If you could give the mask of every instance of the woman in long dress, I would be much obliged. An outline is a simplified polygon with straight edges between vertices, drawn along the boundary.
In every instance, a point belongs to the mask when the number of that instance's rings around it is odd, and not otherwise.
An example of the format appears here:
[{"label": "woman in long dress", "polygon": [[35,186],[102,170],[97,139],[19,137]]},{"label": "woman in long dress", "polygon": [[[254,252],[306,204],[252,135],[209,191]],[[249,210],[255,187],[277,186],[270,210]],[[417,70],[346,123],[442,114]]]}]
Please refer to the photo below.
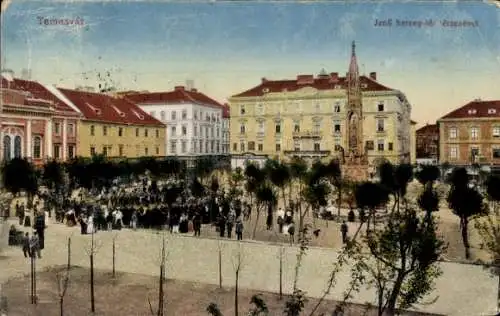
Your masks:
[{"label": "woman in long dress", "polygon": [[94,226],[93,217],[91,214],[89,217],[88,215],[87,222],[87,234],[91,234],[95,232],[94,230]]}]

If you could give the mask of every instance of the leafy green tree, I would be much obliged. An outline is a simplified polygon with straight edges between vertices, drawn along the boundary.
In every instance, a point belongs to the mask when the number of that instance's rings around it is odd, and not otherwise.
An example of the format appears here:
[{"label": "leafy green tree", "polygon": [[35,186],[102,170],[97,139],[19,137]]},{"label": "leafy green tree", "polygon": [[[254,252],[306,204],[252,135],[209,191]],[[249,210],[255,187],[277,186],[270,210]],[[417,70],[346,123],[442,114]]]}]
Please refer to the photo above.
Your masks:
[{"label": "leafy green tree", "polygon": [[344,188],[345,181],[343,181],[342,177],[342,173],[339,161],[336,159],[332,159],[325,167],[325,173],[330,183],[336,190],[337,195],[338,213],[338,218],[340,218],[340,214],[342,205],[342,192]]},{"label": "leafy green tree", "polygon": [[[356,204],[360,212],[363,212],[364,210],[368,210],[369,214],[367,220],[367,232],[370,232],[370,223],[375,222],[375,217],[376,209],[381,206],[387,203],[389,199],[389,191],[385,187],[380,184],[367,181],[362,183],[357,186],[355,193]],[[362,213],[359,215],[363,223],[363,217]]]},{"label": "leafy green tree", "polygon": [[75,158],[66,163],[66,168],[65,168],[68,173],[70,184],[70,190],[73,190],[79,187],[83,187],[88,189],[92,187],[92,174],[89,174],[88,169],[88,165],[90,164],[90,160],[82,157],[75,157]]},{"label": "leafy green tree", "polygon": [[266,167],[269,178],[272,184],[277,187],[279,191],[281,191],[282,195],[283,203],[285,210],[286,208],[286,196],[285,189],[287,185],[291,180],[291,176],[290,171],[287,165],[278,161],[274,160],[268,160],[266,163]]},{"label": "leafy green tree", "polygon": [[386,162],[381,165],[379,169],[380,179],[380,183],[388,189],[391,193],[394,198],[394,202],[392,212],[395,210],[399,211],[401,200],[405,198],[407,190],[408,183],[412,180],[413,176],[413,167],[409,164],[402,164],[395,167],[389,162]]},{"label": "leafy green tree", "polygon": [[436,180],[437,181],[440,177],[440,171],[438,167],[433,165],[425,165],[421,167],[421,168],[416,174],[416,179],[424,186],[432,186]]},{"label": "leafy green tree", "polygon": [[34,167],[28,160],[21,158],[15,158],[5,162],[2,169],[2,175],[3,184],[7,191],[11,192],[14,196],[21,192],[21,191],[25,191],[28,195],[28,200],[31,200],[31,198],[38,190],[38,183],[37,174]]},{"label": "leafy green tree", "polygon": [[468,229],[470,220],[475,217],[487,214],[488,210],[487,204],[484,202],[483,197],[476,189],[469,186],[469,176],[465,168],[457,168],[452,171],[450,178],[451,188],[448,194],[447,201],[454,214],[459,217],[463,244],[465,249],[465,255],[466,259],[470,259],[470,250],[469,233]]},{"label": "leafy green tree", "polygon": [[210,303],[206,309],[208,313],[212,316],[223,316],[223,315],[218,306],[216,303]]},{"label": "leafy green tree", "polygon": [[263,184],[257,188],[256,194],[257,208],[257,215],[252,234],[252,239],[254,239],[256,234],[256,231],[259,220],[260,214],[262,209],[267,208],[271,205],[275,205],[276,201],[276,196],[274,192],[271,187],[265,184]]},{"label": "leafy green tree", "polygon": [[[264,184],[265,180],[265,172],[254,163],[248,163],[245,168],[244,174],[245,182],[245,188],[250,196],[251,201],[258,201],[257,194],[260,187]],[[258,206],[257,207],[259,213],[260,210]],[[253,203],[251,203],[252,209],[253,207]]]},{"label": "leafy green tree", "polygon": [[318,213],[320,208],[328,205],[327,198],[330,193],[330,188],[326,182],[325,175],[322,171],[324,170],[322,166],[313,167],[308,176],[307,183],[302,192],[301,191],[302,198],[306,205],[305,209],[299,207],[299,233],[302,229],[304,224],[305,215],[311,211],[315,214]]},{"label": "leafy green tree", "polygon": [[[290,174],[291,178],[289,184],[290,188],[289,189],[289,205],[292,200],[292,196],[300,196],[300,192],[302,192],[305,180],[307,179],[308,166],[304,159],[297,157],[293,157],[289,164]],[[293,190],[295,186],[296,190]],[[299,205],[300,208],[300,202]]]},{"label": "leafy green tree", "polygon": [[55,193],[59,192],[64,181],[64,171],[62,166],[59,162],[55,160],[51,160],[44,165],[43,170],[43,174],[42,178],[47,188]]},{"label": "leafy green tree", "polygon": [[249,312],[248,316],[267,316],[269,312],[268,308],[265,302],[260,294],[256,294],[251,297],[250,304],[253,305]]},{"label": "leafy green tree", "polygon": [[432,213],[438,211],[439,209],[439,196],[438,194],[432,186],[427,186],[418,198],[418,204],[421,209],[426,212],[425,218],[429,221],[432,216]]}]

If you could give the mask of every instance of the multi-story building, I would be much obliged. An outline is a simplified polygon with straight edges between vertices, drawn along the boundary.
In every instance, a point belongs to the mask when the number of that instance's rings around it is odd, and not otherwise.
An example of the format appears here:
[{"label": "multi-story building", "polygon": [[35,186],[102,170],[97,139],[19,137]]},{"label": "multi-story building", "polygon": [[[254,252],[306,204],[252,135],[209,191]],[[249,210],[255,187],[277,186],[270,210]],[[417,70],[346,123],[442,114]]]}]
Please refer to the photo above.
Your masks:
[{"label": "multi-story building", "polygon": [[165,156],[165,125],[140,109],[139,107],[125,99],[116,97],[106,94],[89,91],[73,90],[58,88],[52,91],[55,96],[76,111],[80,112],[84,117],[79,123],[78,129],[79,131],[77,156],[88,157],[97,154],[101,154],[111,157],[119,157],[134,158],[148,156]]},{"label": "multi-story building", "polygon": [[418,159],[432,159],[437,161],[439,154],[439,129],[437,124],[427,124],[416,131],[416,153]]},{"label": "multi-story building", "polygon": [[2,73],[0,88],[1,94],[0,104],[1,108],[0,125],[1,137],[0,150],[1,160],[7,160],[16,157],[21,157],[29,159],[36,165],[41,165],[48,159],[54,158],[60,160],[70,159],[76,156],[78,149],[78,130],[77,123],[83,116],[62,101],[55,98],[50,91],[50,87],[34,81],[17,79],[11,71],[6,71]]},{"label": "multi-story building", "polygon": [[447,162],[453,165],[468,165],[476,163],[496,165],[500,164],[500,100],[484,101],[478,99],[470,102],[463,106],[447,114],[438,120],[439,130],[440,151],[439,158],[441,163]]},{"label": "multi-story building", "polygon": [[[324,70],[318,75],[298,75],[296,79],[288,80],[269,80],[263,77],[260,84],[248,90],[230,97],[231,121],[231,153],[236,160],[276,157],[281,159],[296,156],[315,159],[335,157],[341,154],[348,144],[347,134],[348,128],[346,111],[348,80],[337,73],[327,74]],[[410,160],[411,142],[411,126],[410,119],[411,107],[403,92],[385,86],[379,82],[376,73],[372,72],[369,76],[358,76],[362,95],[362,142],[370,164],[377,164],[385,160],[397,163]],[[351,59],[355,58],[354,49]]]},{"label": "multi-story building", "polygon": [[168,136],[166,140],[166,154],[170,156],[183,156],[187,157],[211,155],[222,155],[226,153],[223,150],[224,139],[223,128],[223,115],[224,109],[223,105],[193,88],[189,90],[182,86],[176,86],[173,91],[166,92],[134,93],[127,94],[123,97],[136,104],[151,115],[166,124]]},{"label": "multi-story building", "polygon": [[223,106],[222,119],[222,152],[225,154],[229,154],[230,150],[230,109],[229,104],[225,103]]}]

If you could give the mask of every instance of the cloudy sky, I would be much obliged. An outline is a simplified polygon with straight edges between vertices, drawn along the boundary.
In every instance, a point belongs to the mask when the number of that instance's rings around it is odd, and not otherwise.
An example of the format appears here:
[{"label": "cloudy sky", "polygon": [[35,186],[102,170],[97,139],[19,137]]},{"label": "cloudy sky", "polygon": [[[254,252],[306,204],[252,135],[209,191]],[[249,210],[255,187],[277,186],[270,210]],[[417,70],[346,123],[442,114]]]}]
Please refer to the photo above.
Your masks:
[{"label": "cloudy sky", "polygon": [[[351,40],[355,40],[362,73],[377,71],[380,83],[404,91],[413,106],[412,118],[421,124],[432,122],[449,111],[474,99],[500,99],[500,8],[480,2],[423,2],[389,3],[299,2],[187,2],[119,2],[23,1],[13,1],[2,15],[2,65],[20,75],[23,68],[32,70],[32,78],[47,83],[72,88],[78,85],[97,85],[97,73],[109,72],[117,88],[163,91],[185,83],[186,79],[193,79],[197,88],[220,101],[257,85],[262,77],[270,79],[292,79],[298,74],[318,74],[323,67],[327,72],[345,73],[348,66]],[[404,27],[395,25],[397,20],[434,20],[434,27]],[[442,20],[477,21],[477,27],[441,27]],[[45,25],[44,18],[83,20],[83,25]],[[393,19],[393,27],[374,27],[377,20]]]}]

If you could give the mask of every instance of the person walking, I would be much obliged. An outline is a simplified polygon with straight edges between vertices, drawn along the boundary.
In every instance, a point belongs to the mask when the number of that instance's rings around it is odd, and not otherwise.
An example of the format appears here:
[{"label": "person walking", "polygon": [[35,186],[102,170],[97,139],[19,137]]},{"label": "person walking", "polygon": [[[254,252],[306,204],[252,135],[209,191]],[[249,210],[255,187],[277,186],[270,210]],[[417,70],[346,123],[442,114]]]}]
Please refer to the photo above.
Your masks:
[{"label": "person walking", "polygon": [[22,248],[25,258],[31,257],[30,244],[30,239],[29,234],[30,233],[26,232],[23,238],[22,243]]},{"label": "person walking", "polygon": [[234,209],[231,209],[229,212],[227,220],[227,238],[232,238],[232,231],[235,221],[235,213]]},{"label": "person walking", "polygon": [[295,229],[294,223],[292,220],[288,226],[288,233],[290,237],[290,245],[293,245],[294,241],[294,237]]},{"label": "person walking", "polygon": [[284,223],[285,213],[281,207],[280,207],[278,211],[277,212],[277,221],[279,229],[279,233],[281,234],[283,233],[283,229]]},{"label": "person walking", "polygon": [[39,238],[37,232],[35,231],[32,236],[30,240],[30,252],[32,257],[34,258],[35,256],[39,258],[37,259],[41,259],[41,251],[40,247]]},{"label": "person walking", "polygon": [[346,220],[344,220],[341,226],[342,241],[344,245],[345,244],[347,243],[347,239],[348,227],[345,221]]},{"label": "person walking", "polygon": [[242,218],[238,218],[237,222],[236,220],[235,231],[237,236],[237,240],[242,240],[243,228],[243,223],[241,219]]},{"label": "person walking", "polygon": [[201,225],[202,221],[201,216],[198,212],[194,217],[193,220],[194,236],[200,236],[201,234]]},{"label": "person walking", "polygon": [[134,210],[131,216],[130,225],[131,228],[135,231],[137,227],[137,223],[138,219],[137,212]]}]

